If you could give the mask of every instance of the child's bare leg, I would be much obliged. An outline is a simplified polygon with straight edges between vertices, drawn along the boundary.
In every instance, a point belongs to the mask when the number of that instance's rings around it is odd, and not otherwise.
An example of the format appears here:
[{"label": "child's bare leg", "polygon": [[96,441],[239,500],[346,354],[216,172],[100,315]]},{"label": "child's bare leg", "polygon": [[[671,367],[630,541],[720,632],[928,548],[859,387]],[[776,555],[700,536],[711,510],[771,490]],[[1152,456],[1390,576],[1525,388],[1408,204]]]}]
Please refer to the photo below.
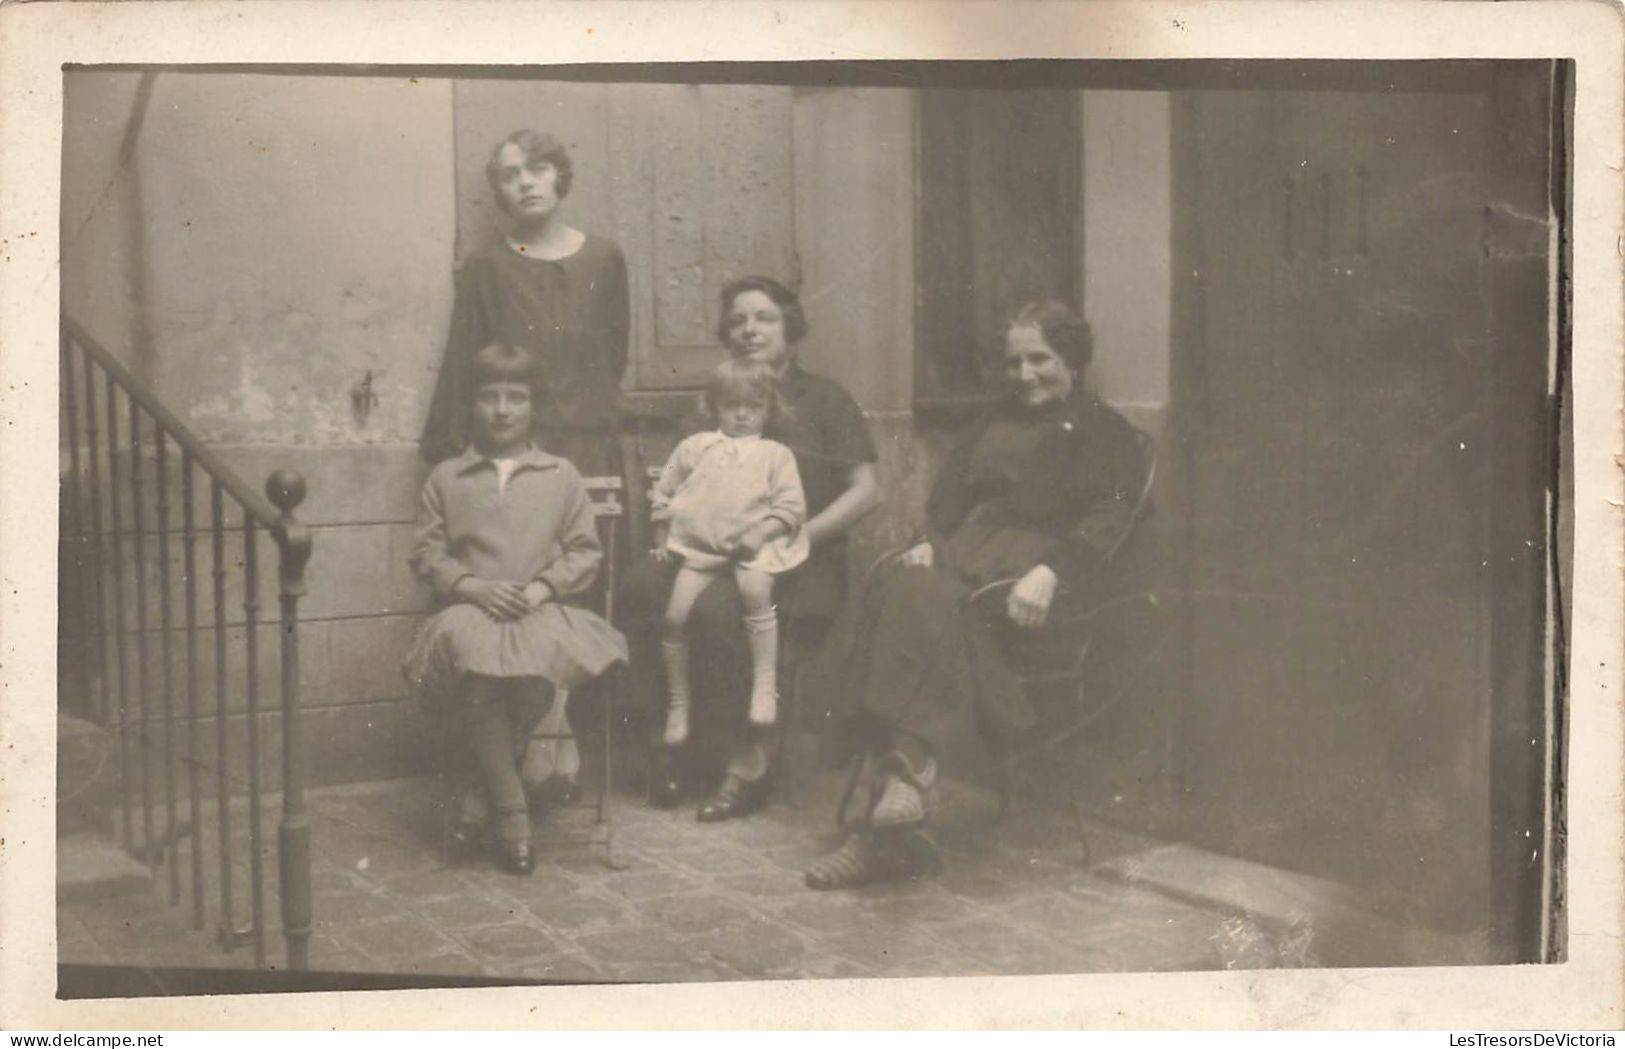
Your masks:
[{"label": "child's bare leg", "polygon": [[759,725],[772,724],[777,718],[777,679],[778,621],[772,602],[773,575],[740,566],[736,566],[734,571],[744,610],[744,620],[752,661],[752,690],[749,709],[749,722]]},{"label": "child's bare leg", "polygon": [[664,618],[661,648],[667,675],[668,695],[668,717],[663,742],[670,747],[684,743],[688,737],[691,700],[688,671],[688,648],[685,630],[694,603],[713,579],[709,574],[685,565],[677,571]]}]

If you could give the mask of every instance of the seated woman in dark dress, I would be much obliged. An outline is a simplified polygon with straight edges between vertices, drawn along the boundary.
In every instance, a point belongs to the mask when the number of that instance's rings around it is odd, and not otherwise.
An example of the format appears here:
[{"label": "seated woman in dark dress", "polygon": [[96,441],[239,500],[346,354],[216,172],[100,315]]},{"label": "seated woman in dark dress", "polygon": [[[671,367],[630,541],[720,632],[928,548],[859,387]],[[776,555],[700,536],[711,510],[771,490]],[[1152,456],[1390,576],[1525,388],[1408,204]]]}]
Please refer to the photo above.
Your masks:
[{"label": "seated woman in dark dress", "polygon": [[[866,756],[869,774],[866,811],[839,849],[815,861],[805,872],[809,887],[846,888],[910,872],[909,832],[925,821],[932,804],[942,741],[970,714],[984,732],[1010,739],[1035,727],[1035,716],[1009,664],[1048,659],[1077,642],[1044,625],[1071,619],[1067,608],[1089,609],[1098,599],[1108,554],[1129,529],[1146,468],[1134,431],[1122,417],[1085,391],[1081,379],[1093,351],[1088,327],[1069,307],[1043,300],[1020,309],[1007,327],[1003,359],[1008,394],[956,442],[928,499],[926,536],[880,572],[852,604],[827,657],[835,685],[831,702],[846,715],[846,739]],[[1016,578],[996,615],[967,604],[971,591],[991,581]]]},{"label": "seated woman in dark dress", "polygon": [[[774,598],[789,630],[779,643],[806,648],[822,639],[846,595],[846,533],[879,502],[875,446],[859,405],[838,382],[800,369],[796,349],[809,330],[798,296],[775,279],[757,276],[737,279],[722,289],[718,338],[733,357],[768,364],[778,376],[789,417],[769,425],[764,434],[792,451],[804,490],[807,516],[802,529],[812,547],[807,561],[784,579]],[[676,806],[714,767],[713,756],[725,764],[720,783],[698,810],[698,819],[709,822],[747,815],[765,802],[773,773],[762,737],[777,730],[748,724],[751,658],[744,630],[741,598],[732,576],[723,572],[697,598],[687,624],[693,703],[692,735],[683,747],[657,747],[651,775],[651,802],[660,807]],[[633,647],[634,683],[651,709],[665,710],[663,686],[648,676],[662,665],[657,645],[676,567],[671,561],[648,560],[628,573],[617,606]],[[684,422],[679,439],[710,425],[696,416]]]}]

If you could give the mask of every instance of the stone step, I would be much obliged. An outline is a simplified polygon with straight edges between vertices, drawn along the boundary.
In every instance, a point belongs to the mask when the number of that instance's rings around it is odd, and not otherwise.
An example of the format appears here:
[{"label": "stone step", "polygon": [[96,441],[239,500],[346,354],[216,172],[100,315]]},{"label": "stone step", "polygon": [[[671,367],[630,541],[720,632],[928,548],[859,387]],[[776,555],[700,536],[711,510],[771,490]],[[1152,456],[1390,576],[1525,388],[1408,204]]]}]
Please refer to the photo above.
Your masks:
[{"label": "stone step", "polygon": [[1407,924],[1370,911],[1355,890],[1346,884],[1207,851],[1187,844],[1171,844],[1126,856],[1096,866],[1095,873],[1127,881],[1218,912],[1231,911],[1235,918],[1220,933],[1226,942],[1216,943],[1229,968],[1257,968],[1281,966],[1442,965],[1487,964],[1495,961],[1484,932],[1446,932]]},{"label": "stone step", "polygon": [[115,841],[93,831],[73,831],[57,838],[57,904],[80,902],[151,893],[153,871],[128,855]]},{"label": "stone step", "polygon": [[110,730],[60,712],[57,721],[57,823],[60,833],[108,829],[118,796],[118,780],[116,738]]}]

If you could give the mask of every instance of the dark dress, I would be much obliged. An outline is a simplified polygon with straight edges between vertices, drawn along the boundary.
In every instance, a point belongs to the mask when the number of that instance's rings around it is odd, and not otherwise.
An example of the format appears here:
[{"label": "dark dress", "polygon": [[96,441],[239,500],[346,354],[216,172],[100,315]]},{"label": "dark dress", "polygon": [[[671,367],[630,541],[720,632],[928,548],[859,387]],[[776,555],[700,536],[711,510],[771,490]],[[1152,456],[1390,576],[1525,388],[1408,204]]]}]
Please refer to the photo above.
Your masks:
[{"label": "dark dress", "polygon": [[[702,593],[690,615],[691,674],[695,704],[691,753],[702,767],[724,754],[743,736],[750,689],[750,658],[743,627],[743,608],[732,576],[724,572]],[[784,390],[794,416],[790,425],[768,427],[765,435],[787,446],[794,455],[811,519],[847,490],[854,466],[877,461],[876,449],[860,406],[845,389],[833,380],[792,367],[784,379]],[[806,563],[776,582],[774,598],[789,624],[788,643],[804,649],[821,641],[846,594],[847,546],[843,536],[816,545]],[[664,711],[666,694],[658,676],[659,658],[655,648],[676,565],[649,559],[629,572],[616,607],[633,647],[634,686],[650,711]],[[680,437],[715,424],[695,417],[684,422]]]},{"label": "dark dress", "polygon": [[1077,641],[1062,628],[1027,631],[1014,627],[1000,606],[983,615],[965,603],[973,589],[999,579],[1019,577],[1041,563],[1054,570],[1059,584],[1048,622],[1068,624],[1102,600],[1108,556],[1130,527],[1146,466],[1132,428],[1114,410],[1081,392],[1069,401],[1038,411],[1005,405],[977,422],[957,441],[935,483],[927,505],[927,531],[935,556],[932,567],[897,565],[879,574],[850,605],[826,654],[823,679],[830,708],[849,714],[864,740],[876,729],[901,728],[939,747],[973,713],[979,725],[996,732],[1015,735],[1034,727],[1034,714],[1009,666],[1052,663],[1075,649]]},{"label": "dark dress", "polygon": [[536,408],[539,442],[546,451],[570,460],[586,477],[619,471],[614,438],[618,414],[620,383],[628,358],[629,313],[626,265],[620,248],[612,242],[588,233],[579,251],[563,259],[547,260],[521,254],[501,239],[476,251],[461,265],[447,345],[420,444],[421,455],[434,463],[460,453],[469,440],[470,366],[476,352],[497,340],[526,348],[536,354],[544,378],[544,399]]}]

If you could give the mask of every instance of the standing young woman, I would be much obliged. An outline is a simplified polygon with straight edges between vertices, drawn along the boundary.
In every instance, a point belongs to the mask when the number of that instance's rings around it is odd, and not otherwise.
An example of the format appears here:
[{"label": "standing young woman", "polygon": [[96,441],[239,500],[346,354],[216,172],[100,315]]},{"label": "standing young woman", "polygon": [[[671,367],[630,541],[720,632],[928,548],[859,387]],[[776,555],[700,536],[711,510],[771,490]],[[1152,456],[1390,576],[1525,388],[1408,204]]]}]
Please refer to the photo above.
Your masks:
[{"label": "standing young woman", "polygon": [[504,236],[474,251],[461,266],[447,347],[420,444],[423,458],[434,463],[461,452],[468,443],[466,412],[471,356],[493,341],[525,348],[537,357],[544,385],[539,437],[544,450],[570,460],[585,476],[610,472],[617,466],[615,432],[621,379],[627,362],[629,317],[626,263],[616,243],[568,225],[560,213],[574,178],[571,157],[551,134],[521,129],[493,148],[485,173],[511,225]]},{"label": "standing young woman", "polygon": [[[496,342],[528,350],[538,362],[542,384],[535,411],[539,424],[535,439],[543,450],[569,460],[583,476],[619,474],[620,459],[616,437],[620,384],[628,358],[629,313],[626,263],[616,243],[568,225],[560,213],[575,176],[571,157],[554,135],[520,129],[495,145],[486,164],[487,179],[510,224],[505,235],[473,251],[460,268],[447,346],[420,443],[422,458],[434,464],[461,453],[469,444],[467,404],[471,393],[471,359],[485,346]],[[557,793],[573,796],[579,760],[574,740],[556,738],[569,732],[564,710],[556,705],[539,727],[525,757],[525,783],[535,791],[548,784]]]}]

